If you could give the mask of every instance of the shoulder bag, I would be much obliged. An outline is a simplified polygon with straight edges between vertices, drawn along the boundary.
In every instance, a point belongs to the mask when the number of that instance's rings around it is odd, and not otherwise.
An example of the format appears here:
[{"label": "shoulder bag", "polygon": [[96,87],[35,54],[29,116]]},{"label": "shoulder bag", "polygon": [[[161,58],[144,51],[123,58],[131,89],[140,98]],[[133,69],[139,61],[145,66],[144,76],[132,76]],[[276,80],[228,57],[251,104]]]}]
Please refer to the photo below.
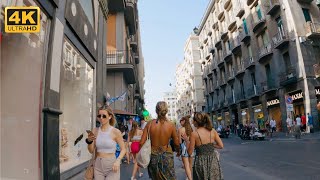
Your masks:
[{"label": "shoulder bag", "polygon": [[[94,151],[93,151],[91,160],[89,162],[87,169],[86,168],[84,179],[87,180],[93,180],[94,178],[94,167],[96,156],[96,147],[95,145]],[[98,135],[98,131],[96,134]]]},{"label": "shoulder bag", "polygon": [[151,151],[151,147],[150,132],[150,128],[152,124],[152,121],[147,131],[148,135],[147,134],[147,139],[141,148],[137,155],[136,159],[139,166],[143,168],[147,168],[148,164],[149,166],[150,161]]}]

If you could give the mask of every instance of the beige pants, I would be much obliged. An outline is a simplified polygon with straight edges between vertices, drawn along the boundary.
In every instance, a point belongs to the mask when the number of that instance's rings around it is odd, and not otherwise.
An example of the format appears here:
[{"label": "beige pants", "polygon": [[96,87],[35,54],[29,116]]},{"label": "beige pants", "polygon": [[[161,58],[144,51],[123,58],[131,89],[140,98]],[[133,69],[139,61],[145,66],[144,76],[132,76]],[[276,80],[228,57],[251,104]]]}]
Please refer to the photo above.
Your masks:
[{"label": "beige pants", "polygon": [[114,172],[112,169],[114,162],[115,164],[116,159],[115,157],[111,158],[105,158],[97,157],[95,161],[94,172],[94,179],[97,180],[120,180],[120,169],[118,172]]}]

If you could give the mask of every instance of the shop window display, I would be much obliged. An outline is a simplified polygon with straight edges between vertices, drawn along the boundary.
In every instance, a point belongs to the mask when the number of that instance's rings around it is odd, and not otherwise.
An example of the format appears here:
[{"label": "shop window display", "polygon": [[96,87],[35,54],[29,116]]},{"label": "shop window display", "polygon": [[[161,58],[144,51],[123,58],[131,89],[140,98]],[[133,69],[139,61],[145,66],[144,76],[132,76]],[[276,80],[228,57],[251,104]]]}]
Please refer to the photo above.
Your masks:
[{"label": "shop window display", "polygon": [[4,13],[5,7],[16,6],[39,6],[34,0],[0,0],[0,17],[1,29],[0,36],[1,50],[0,48],[1,56],[0,60],[1,66],[1,73],[0,78],[1,86],[1,116],[0,120],[1,130],[1,163],[0,180],[11,179],[30,179],[35,180],[40,179],[40,160],[41,148],[39,145],[40,139],[39,134],[41,131],[41,110],[43,106],[42,102],[43,84],[45,60],[47,57],[47,51],[50,21],[41,9],[40,20],[41,29],[39,33],[5,33],[4,28]]},{"label": "shop window display", "polygon": [[241,117],[243,126],[244,125],[249,125],[250,124],[249,120],[250,118],[248,109],[246,108],[247,109],[242,109],[241,112]]},{"label": "shop window display", "polygon": [[66,38],[63,43],[62,64],[61,91],[60,92],[60,107],[63,113],[60,117],[60,167],[60,171],[63,172],[84,162],[90,159],[90,155],[87,150],[87,146],[85,142],[81,141],[74,146],[74,142],[81,134],[85,133],[87,129],[92,129],[94,121],[93,120],[93,74],[94,76],[93,69],[85,60],[79,52]]}]

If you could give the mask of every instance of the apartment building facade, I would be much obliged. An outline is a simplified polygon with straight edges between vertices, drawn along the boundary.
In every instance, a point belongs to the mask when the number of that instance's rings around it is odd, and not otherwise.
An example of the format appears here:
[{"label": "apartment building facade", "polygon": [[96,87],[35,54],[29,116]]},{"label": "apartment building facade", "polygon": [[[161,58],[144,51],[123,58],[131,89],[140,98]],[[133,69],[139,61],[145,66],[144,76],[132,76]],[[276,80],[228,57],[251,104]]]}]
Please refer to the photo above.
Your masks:
[{"label": "apartment building facade", "polygon": [[164,96],[163,98],[166,103],[167,103],[168,107],[168,111],[167,116],[171,122],[172,120],[174,123],[177,119],[176,109],[177,107],[177,95],[175,91],[171,91],[173,92],[166,92],[165,91]]},{"label": "apartment building facade", "polygon": [[[278,131],[286,131],[286,119],[288,114],[293,116],[310,113],[313,117],[315,128],[319,129],[319,116],[315,106],[319,100],[319,91],[320,83],[317,72],[320,60],[319,52],[320,14],[317,2],[312,0],[213,0],[209,4],[198,30],[202,60],[205,65],[203,77],[205,85],[206,104],[208,112],[212,115],[214,123],[226,125],[249,124],[255,120],[264,123],[271,118],[276,119]],[[293,100],[293,110],[286,109],[286,99],[290,96]]]},{"label": "apartment building facade", "polygon": [[199,41],[198,36],[192,33],[187,40],[184,49],[184,59],[182,63],[177,66],[175,77],[176,79],[177,103],[177,115],[178,119],[179,119],[186,115],[190,115],[197,111],[203,111],[205,106],[204,101],[205,103],[204,96],[204,87],[202,81],[202,65],[200,60]]},{"label": "apartment building facade", "polygon": [[107,65],[107,78],[106,83],[108,84],[107,91],[110,97],[118,97],[124,94],[124,99],[121,101],[115,101],[110,105],[113,109],[127,112],[131,114],[137,114],[141,115],[144,104],[144,60],[142,54],[138,13],[137,4],[137,0],[122,0],[116,2],[117,6],[109,7],[109,13],[107,25],[107,40],[106,47],[107,55],[106,59]]}]

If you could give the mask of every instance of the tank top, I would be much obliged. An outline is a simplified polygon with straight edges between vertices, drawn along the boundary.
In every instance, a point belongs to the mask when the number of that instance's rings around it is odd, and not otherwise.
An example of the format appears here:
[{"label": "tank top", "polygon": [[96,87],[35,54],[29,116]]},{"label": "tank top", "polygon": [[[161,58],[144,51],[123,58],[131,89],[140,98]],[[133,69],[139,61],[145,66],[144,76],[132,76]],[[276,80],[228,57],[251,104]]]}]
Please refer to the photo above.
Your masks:
[{"label": "tank top", "polygon": [[134,136],[133,136],[131,140],[134,141],[140,141],[141,139],[141,135],[139,136],[140,135],[136,135]]},{"label": "tank top", "polygon": [[102,131],[100,127],[99,127],[97,139],[96,140],[96,144],[97,152],[106,153],[115,153],[116,149],[116,142],[112,139],[111,134],[113,127],[111,127],[105,132]]}]

